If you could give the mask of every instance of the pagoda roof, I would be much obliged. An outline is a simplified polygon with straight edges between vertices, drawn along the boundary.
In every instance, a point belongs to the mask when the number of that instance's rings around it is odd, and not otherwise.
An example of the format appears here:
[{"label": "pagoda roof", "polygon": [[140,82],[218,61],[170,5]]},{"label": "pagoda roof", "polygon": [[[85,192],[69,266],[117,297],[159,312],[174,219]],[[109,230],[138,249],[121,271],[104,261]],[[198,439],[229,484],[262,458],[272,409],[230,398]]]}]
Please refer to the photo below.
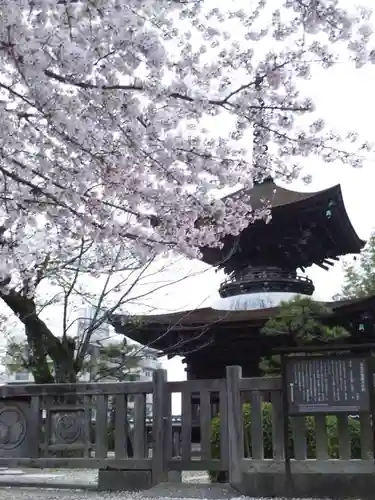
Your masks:
[{"label": "pagoda roof", "polygon": [[[195,334],[199,331],[217,327],[229,330],[237,325],[242,327],[245,323],[249,327],[262,325],[266,321],[277,314],[279,307],[268,308],[238,311],[239,310],[219,310],[211,308],[204,308],[173,313],[137,316],[112,315],[111,322],[118,334],[123,334],[140,343],[146,345],[150,344],[157,349],[167,348],[169,333]],[[375,309],[375,296],[327,302],[321,302],[333,311],[334,315],[344,315],[370,308]]]},{"label": "pagoda roof", "polygon": [[375,309],[375,295],[368,295],[370,296],[359,297],[355,297],[347,299],[343,299],[335,301],[330,303],[326,303],[333,311],[341,314],[349,314],[355,312],[362,311],[365,309]]},{"label": "pagoda roof", "polygon": [[255,184],[253,188],[249,189],[241,189],[222,198],[223,201],[230,198],[235,199],[248,198],[252,211],[263,207],[266,202],[270,202],[271,207],[275,208],[305,201],[318,196],[334,194],[337,188],[341,191],[340,184],[321,191],[309,192],[299,192],[290,190],[277,185],[273,180],[269,178],[263,182]]},{"label": "pagoda roof", "polygon": [[236,310],[228,311],[215,309],[209,307],[179,312],[162,314],[134,316],[136,317],[121,315],[112,315],[113,324],[117,324],[122,320],[127,324],[136,318],[136,323],[138,323],[140,328],[154,325],[158,327],[167,326],[171,328],[177,328],[181,326],[201,326],[202,324],[227,323],[246,321],[254,319],[272,316],[278,309],[278,307],[242,311]]},{"label": "pagoda roof", "polygon": [[296,192],[276,185],[273,180],[268,179],[248,190],[240,190],[223,198],[243,199],[249,203],[249,218],[252,212],[270,204],[272,219],[267,225],[263,219],[252,222],[241,232],[239,238],[229,234],[223,237],[223,245],[222,249],[206,247],[202,248],[202,260],[208,264],[224,269],[227,274],[246,265],[273,265],[292,269],[308,267],[313,264],[323,266],[332,265],[329,259],[336,260],[339,256],[359,253],[366,243],[357,234],[349,219],[344,203],[340,184],[320,191],[310,192]]}]

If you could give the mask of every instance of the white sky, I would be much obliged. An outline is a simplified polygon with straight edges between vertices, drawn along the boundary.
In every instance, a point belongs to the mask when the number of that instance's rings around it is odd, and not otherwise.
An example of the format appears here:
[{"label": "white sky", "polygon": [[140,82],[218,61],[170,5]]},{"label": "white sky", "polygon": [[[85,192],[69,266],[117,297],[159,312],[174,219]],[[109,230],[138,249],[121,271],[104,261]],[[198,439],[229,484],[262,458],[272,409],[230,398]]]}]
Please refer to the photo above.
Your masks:
[{"label": "white sky", "polygon": [[[375,94],[374,90],[375,74],[375,66],[368,66],[360,70],[355,70],[353,65],[343,62],[331,70],[325,71],[316,70],[313,78],[308,84],[309,92],[315,100],[317,111],[328,123],[331,128],[338,130],[355,130],[366,140],[374,141],[375,117]],[[312,191],[321,190],[338,183],[342,186],[343,195],[348,214],[354,227],[361,238],[367,239],[371,231],[375,226],[375,154],[369,154],[369,160],[363,168],[357,170],[340,164],[336,166],[323,164],[308,165],[308,171],[313,175],[313,181],[308,187],[299,182],[286,186],[290,189]],[[207,306],[218,298],[217,289],[223,275],[215,272],[198,262],[186,261],[186,270],[198,271],[202,269],[202,274],[171,288],[153,300],[154,304],[165,310],[181,310]],[[306,272],[314,281],[316,289],[316,297],[323,300],[328,300],[339,290],[342,277],[341,265],[337,263],[333,269],[326,271],[313,267]],[[182,380],[185,376],[184,369],[179,358],[165,362],[169,380]],[[372,5],[371,0],[361,1],[361,4]]]}]

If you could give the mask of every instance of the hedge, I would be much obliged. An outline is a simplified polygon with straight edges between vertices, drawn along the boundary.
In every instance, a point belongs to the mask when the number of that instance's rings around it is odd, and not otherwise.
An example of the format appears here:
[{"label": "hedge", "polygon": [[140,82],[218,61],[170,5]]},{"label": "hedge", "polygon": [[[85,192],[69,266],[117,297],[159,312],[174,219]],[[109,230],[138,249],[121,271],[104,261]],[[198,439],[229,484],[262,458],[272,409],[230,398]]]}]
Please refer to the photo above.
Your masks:
[{"label": "hedge", "polygon": [[[262,403],[263,423],[264,458],[269,459],[273,458],[272,443],[272,403]],[[331,459],[339,458],[339,443],[337,431],[337,418],[333,415],[326,416],[326,424],[328,443],[328,454]],[[349,429],[349,434],[351,442],[351,458],[357,459],[361,458],[360,434],[360,424],[358,420],[350,417],[348,421]],[[316,443],[315,436],[315,422],[314,417],[305,417],[305,423],[307,442],[307,458],[315,458]],[[249,404],[244,404],[243,409],[245,448],[245,456],[251,457],[251,408]],[[211,450],[212,458],[216,459],[220,459],[220,416],[216,416],[212,421],[211,442]],[[208,471],[209,475],[212,482],[223,481],[227,480],[227,473],[220,472]],[[292,459],[294,455],[292,433],[290,426],[289,428],[289,452]],[[281,421],[279,425],[284,425]]]}]

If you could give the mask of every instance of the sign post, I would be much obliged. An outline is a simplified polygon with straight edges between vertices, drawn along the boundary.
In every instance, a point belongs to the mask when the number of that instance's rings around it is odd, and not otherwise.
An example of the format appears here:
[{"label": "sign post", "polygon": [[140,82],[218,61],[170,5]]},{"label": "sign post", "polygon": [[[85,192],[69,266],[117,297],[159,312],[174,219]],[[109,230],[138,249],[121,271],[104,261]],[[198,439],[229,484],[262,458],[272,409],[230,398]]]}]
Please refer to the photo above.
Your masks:
[{"label": "sign post", "polygon": [[281,356],[281,366],[283,401],[284,429],[285,475],[288,489],[292,487],[292,479],[288,437],[289,416],[296,417],[321,413],[328,414],[332,413],[336,414],[341,412],[351,414],[366,412],[372,414],[373,447],[374,461],[375,459],[375,400],[373,396],[373,360],[369,352],[374,349],[374,345],[347,346],[326,346],[321,349],[316,346],[311,348],[283,350],[277,351]]}]

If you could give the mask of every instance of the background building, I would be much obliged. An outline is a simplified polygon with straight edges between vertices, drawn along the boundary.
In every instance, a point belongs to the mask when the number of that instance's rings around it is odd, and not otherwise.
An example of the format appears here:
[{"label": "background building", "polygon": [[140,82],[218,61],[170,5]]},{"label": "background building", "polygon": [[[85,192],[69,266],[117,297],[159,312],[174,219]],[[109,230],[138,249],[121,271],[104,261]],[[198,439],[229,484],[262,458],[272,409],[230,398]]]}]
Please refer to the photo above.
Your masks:
[{"label": "background building", "polygon": [[[85,334],[87,330],[94,321],[100,321],[101,315],[100,310],[98,313],[96,307],[88,306],[81,309],[78,314],[77,329],[77,334],[78,338],[82,338]],[[103,322],[98,326],[92,334],[90,340],[91,344],[110,342],[113,338],[111,340],[111,328],[108,322]]]}]

